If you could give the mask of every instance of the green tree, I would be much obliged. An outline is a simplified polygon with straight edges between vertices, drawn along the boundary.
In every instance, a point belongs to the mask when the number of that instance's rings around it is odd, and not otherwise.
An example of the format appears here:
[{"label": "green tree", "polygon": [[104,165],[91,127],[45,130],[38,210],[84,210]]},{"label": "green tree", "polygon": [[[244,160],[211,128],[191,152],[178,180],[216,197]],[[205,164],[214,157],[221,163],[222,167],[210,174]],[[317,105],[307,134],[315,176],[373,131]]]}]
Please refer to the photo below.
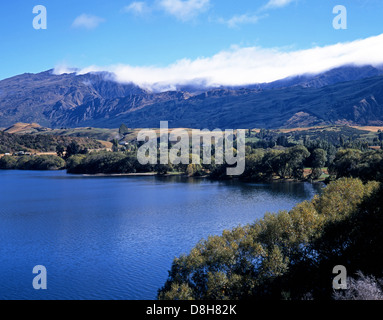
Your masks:
[{"label": "green tree", "polygon": [[4,156],[0,158],[0,169],[16,169],[16,164],[17,162],[16,157],[10,156]]},{"label": "green tree", "polygon": [[304,171],[304,162],[310,155],[306,147],[298,145],[287,149],[279,158],[279,171],[282,178],[288,177],[298,179],[302,179]]},{"label": "green tree", "polygon": [[334,176],[339,178],[340,177],[356,177],[359,164],[362,154],[361,150],[348,149],[344,149],[346,150],[341,150],[337,153],[335,158],[333,162],[329,167],[329,173]]},{"label": "green tree", "polygon": [[173,165],[169,163],[170,164],[158,164],[154,166],[155,173],[156,171],[158,175],[164,175],[169,173],[170,172],[174,171],[174,169]]},{"label": "green tree", "polygon": [[[375,193],[378,187],[378,183],[369,183],[365,185],[358,179],[344,178],[330,184],[320,196],[316,196],[312,201],[306,201],[298,205],[289,212],[283,211],[276,214],[266,214],[264,218],[252,224],[224,231],[221,236],[212,236],[200,241],[188,254],[174,259],[167,281],[158,293],[158,299],[179,299],[216,300],[260,298],[281,298],[281,294],[299,299],[307,292],[308,288],[316,290],[315,295],[322,294],[320,267],[326,267],[329,271],[335,265],[333,261],[328,260],[340,252],[346,252],[353,242],[347,235],[349,230],[336,230],[339,234],[331,232],[333,226],[349,220],[358,209],[361,204]],[[374,248],[369,247],[367,224],[363,236],[359,237],[365,256],[368,249],[371,258]],[[383,234],[377,230],[383,226],[382,215],[375,214],[379,222],[374,228],[376,238],[381,239]],[[331,271],[323,283],[330,283],[325,289],[330,297]],[[378,202],[382,208],[383,195]],[[348,227],[355,228],[356,224],[352,222]],[[336,251],[341,247],[344,251]]]},{"label": "green tree", "polygon": [[60,144],[56,146],[56,150],[57,156],[58,156],[62,158],[64,157],[65,151],[65,147],[61,144]]},{"label": "green tree", "polygon": [[188,175],[188,176],[192,177],[193,176],[199,176],[203,174],[202,170],[202,166],[199,164],[189,164],[187,167],[186,171]]},{"label": "green tree", "polygon": [[311,154],[310,159],[311,157],[311,163],[312,169],[310,177],[315,180],[320,178],[322,174],[322,169],[325,165],[327,161],[327,152],[324,150],[319,148],[314,150]]},{"label": "green tree", "polygon": [[123,122],[119,128],[119,132],[120,136],[123,136],[127,134],[128,132],[129,134],[129,130],[127,126],[126,126]]},{"label": "green tree", "polygon": [[118,139],[114,139],[110,142],[112,142],[112,151],[114,152],[118,152],[119,148],[119,143]]},{"label": "green tree", "polygon": [[81,147],[76,141],[72,141],[67,147],[66,149],[65,158],[68,158],[72,156],[77,154],[84,153],[81,151],[83,151]]}]

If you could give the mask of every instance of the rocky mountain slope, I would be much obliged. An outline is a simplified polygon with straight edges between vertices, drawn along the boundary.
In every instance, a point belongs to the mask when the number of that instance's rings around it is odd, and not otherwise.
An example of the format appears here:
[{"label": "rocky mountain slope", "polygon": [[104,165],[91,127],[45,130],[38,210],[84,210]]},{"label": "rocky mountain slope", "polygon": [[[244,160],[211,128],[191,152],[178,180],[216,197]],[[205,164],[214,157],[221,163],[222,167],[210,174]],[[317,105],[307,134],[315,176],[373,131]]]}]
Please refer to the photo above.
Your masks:
[{"label": "rocky mountain slope", "polygon": [[133,84],[123,84],[113,81],[113,75],[106,73],[95,73],[82,75],[70,74],[55,75],[51,70],[36,74],[24,74],[0,81],[0,127],[8,127],[17,122],[34,123],[53,128],[91,126],[95,127],[116,128],[123,122],[130,127],[158,127],[161,120],[168,120],[171,127],[216,128],[249,128],[262,127],[266,128],[289,127],[343,123],[359,125],[383,125],[383,69],[370,66],[359,67],[346,66],[315,75],[304,75],[281,80],[267,84],[257,84],[245,87],[217,88],[210,88],[187,86],[177,91],[163,92],[151,92],[144,90]]}]

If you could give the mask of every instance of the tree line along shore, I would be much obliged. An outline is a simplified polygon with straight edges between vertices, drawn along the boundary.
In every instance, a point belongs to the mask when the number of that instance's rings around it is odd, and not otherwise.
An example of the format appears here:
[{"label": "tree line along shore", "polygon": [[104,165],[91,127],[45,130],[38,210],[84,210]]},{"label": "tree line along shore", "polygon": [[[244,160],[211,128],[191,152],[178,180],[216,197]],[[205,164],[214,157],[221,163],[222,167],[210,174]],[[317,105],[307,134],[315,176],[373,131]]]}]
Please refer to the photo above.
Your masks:
[{"label": "tree line along shore", "polygon": [[[380,174],[380,167],[383,154],[381,147],[383,140],[383,134],[378,131],[372,140],[363,139],[353,131],[347,136],[347,131],[336,132],[330,131],[313,131],[316,133],[306,134],[301,132],[293,133],[277,133],[273,131],[263,129],[258,131],[248,130],[246,140],[245,172],[237,177],[227,176],[226,171],[227,165],[215,164],[214,156],[215,152],[214,143],[211,148],[212,160],[210,164],[192,164],[169,164],[141,165],[137,159],[137,151],[143,143],[134,140],[122,143],[117,139],[111,140],[111,148],[106,150],[105,145],[93,139],[34,135],[0,134],[0,149],[16,150],[19,145],[26,145],[30,148],[13,153],[3,154],[0,160],[0,169],[39,170],[61,170],[66,169],[68,173],[77,174],[180,174],[193,177],[198,177],[202,176],[214,179],[226,179],[237,178],[247,181],[262,181],[285,180],[308,181],[329,181],[342,177],[358,177],[364,180],[371,180]],[[33,148],[45,153],[41,155],[33,155],[29,152],[23,152]],[[169,143],[169,149],[175,144]],[[202,159],[202,152],[198,155]]]},{"label": "tree line along shore", "polygon": [[[30,155],[4,156],[0,159],[0,169],[43,170],[53,170],[66,169],[69,174],[182,174],[193,177],[204,176],[214,179],[240,179],[244,181],[266,181],[291,179],[298,181],[324,181],[327,185],[322,192],[311,200],[300,203],[291,210],[265,214],[264,218],[247,225],[224,231],[221,236],[212,236],[202,240],[188,253],[174,259],[166,282],[158,292],[158,299],[185,300],[285,299],[290,300],[324,299],[329,300],[383,299],[383,265],[379,258],[383,248],[383,160],[383,150],[377,146],[357,138],[334,137],[324,134],[316,138],[292,139],[284,135],[276,136],[266,130],[248,133],[246,145],[246,170],[240,177],[226,176],[226,165],[216,165],[213,160],[211,164],[168,165],[140,165],[136,156],[140,143],[127,143],[122,146],[116,140],[112,141],[111,151],[92,151],[74,140],[67,145],[57,144],[56,155],[34,156]],[[332,284],[333,268],[338,265],[346,266],[349,277],[346,290],[334,290]]]}]

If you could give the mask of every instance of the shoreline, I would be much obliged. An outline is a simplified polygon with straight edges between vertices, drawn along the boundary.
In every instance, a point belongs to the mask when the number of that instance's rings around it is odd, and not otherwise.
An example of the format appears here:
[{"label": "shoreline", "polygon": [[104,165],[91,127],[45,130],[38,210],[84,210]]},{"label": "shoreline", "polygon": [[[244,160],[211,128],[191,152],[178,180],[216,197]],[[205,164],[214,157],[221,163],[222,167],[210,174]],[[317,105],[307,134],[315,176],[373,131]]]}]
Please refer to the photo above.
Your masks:
[{"label": "shoreline", "polygon": [[67,174],[79,176],[90,177],[107,177],[132,176],[155,176],[158,174],[154,173],[130,173],[112,174],[106,174],[102,173],[92,174],[83,174],[67,173]]},{"label": "shoreline", "polygon": [[181,173],[165,174],[161,175],[154,172],[149,172],[147,173],[132,173],[110,174],[99,173],[97,174],[79,174],[67,173],[75,176],[92,177],[138,177],[143,176],[141,177],[147,176],[146,177],[150,176],[159,177],[180,177],[190,179],[207,179],[215,181],[220,181],[237,180],[246,183],[292,183],[290,182],[297,183],[302,183],[319,184],[323,183],[326,184],[325,180],[305,180],[283,179],[273,179],[262,181],[241,180],[239,177],[228,179],[211,179],[208,175],[200,176],[189,176],[186,174]]},{"label": "shoreline", "polygon": [[327,184],[325,180],[296,180],[289,178],[285,179],[275,178],[262,181],[254,181],[246,179],[241,179],[238,177],[227,179],[214,179],[209,177],[209,175],[197,176],[190,176],[184,173],[177,173],[159,174],[155,172],[137,173],[119,173],[111,174],[102,173],[90,174],[72,173],[68,173],[66,169],[52,170],[32,170],[10,169],[0,169],[0,171],[10,171],[14,170],[25,171],[65,171],[66,174],[69,175],[81,177],[140,177],[180,177],[188,179],[208,179],[214,181],[226,181],[235,180],[247,183],[300,183],[321,184],[319,183]]}]

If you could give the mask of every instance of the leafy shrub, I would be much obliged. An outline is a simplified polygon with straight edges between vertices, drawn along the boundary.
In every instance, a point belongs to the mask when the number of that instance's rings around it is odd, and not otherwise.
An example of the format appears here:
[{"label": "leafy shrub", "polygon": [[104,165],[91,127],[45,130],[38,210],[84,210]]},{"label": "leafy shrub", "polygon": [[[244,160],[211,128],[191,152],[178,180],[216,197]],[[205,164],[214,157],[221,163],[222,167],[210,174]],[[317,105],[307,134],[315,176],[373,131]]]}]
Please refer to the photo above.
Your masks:
[{"label": "leafy shrub", "polygon": [[0,169],[8,169],[29,170],[55,170],[64,169],[66,164],[64,160],[58,156],[50,155],[42,155],[40,156],[23,156],[19,157],[9,156],[5,156],[0,159]]},{"label": "leafy shrub", "polygon": [[[158,293],[158,299],[191,299],[212,300],[260,298],[274,298],[281,299],[282,295],[294,299],[301,299],[308,292],[312,291],[312,297],[331,297],[331,289],[328,285],[323,288],[323,283],[331,284],[331,271],[324,274],[320,270],[329,270],[340,261],[344,264],[342,250],[347,243],[349,253],[344,259],[350,261],[350,257],[358,251],[358,245],[351,247],[352,240],[347,236],[349,231],[336,228],[337,234],[331,232],[333,226],[342,226],[346,222],[355,219],[354,215],[359,212],[360,206],[374,198],[380,184],[373,182],[364,185],[359,179],[344,178],[330,184],[320,196],[316,196],[312,201],[306,201],[298,205],[289,212],[283,211],[276,214],[266,214],[264,218],[246,226],[224,231],[221,236],[213,236],[199,242],[188,255],[183,255],[174,259],[167,281]],[[366,246],[363,248],[366,260],[374,257],[374,252]],[[368,231],[364,229],[360,237],[369,237]],[[383,228],[382,220],[375,228]],[[371,248],[375,244],[368,241]]]}]

